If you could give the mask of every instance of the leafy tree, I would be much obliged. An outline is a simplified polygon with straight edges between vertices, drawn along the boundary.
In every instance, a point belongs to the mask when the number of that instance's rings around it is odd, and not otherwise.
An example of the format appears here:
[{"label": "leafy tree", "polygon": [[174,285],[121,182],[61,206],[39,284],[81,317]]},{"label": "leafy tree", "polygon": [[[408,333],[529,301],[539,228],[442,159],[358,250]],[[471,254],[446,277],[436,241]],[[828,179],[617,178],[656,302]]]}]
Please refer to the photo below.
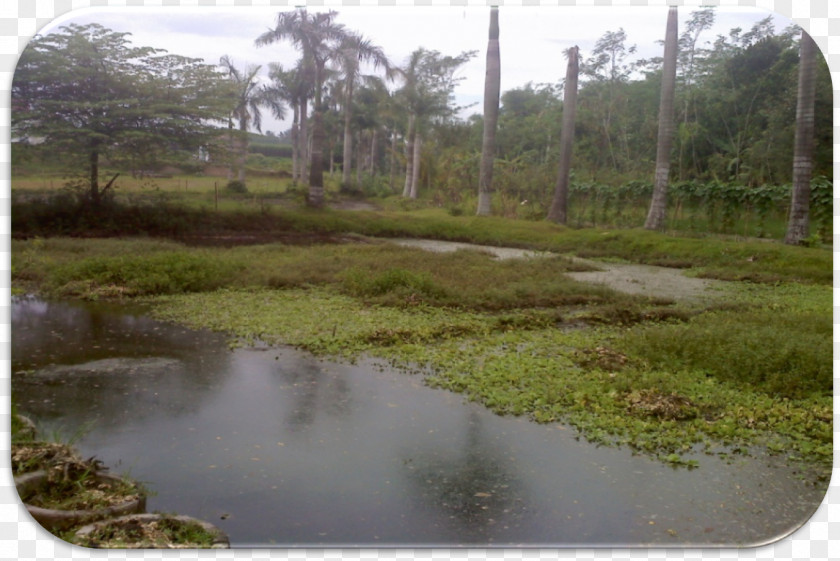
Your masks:
[{"label": "leafy tree", "polygon": [[559,136],[562,105],[555,86],[550,84],[536,84],[528,83],[521,87],[506,91],[502,94],[499,121],[499,128],[496,138],[498,156],[508,159],[512,159],[526,153],[530,162],[538,164],[546,161],[552,151],[552,142]]},{"label": "leafy tree", "polygon": [[697,122],[697,111],[694,92],[697,81],[702,78],[704,51],[698,45],[700,35],[714,24],[715,16],[713,8],[706,8],[698,11],[692,12],[686,24],[686,29],[679,37],[677,72],[682,98],[682,119],[678,127],[676,138],[678,145],[678,167],[680,179],[684,179],[684,175],[688,166],[686,152],[690,151],[692,161],[696,164],[696,138],[700,131]]},{"label": "leafy tree", "polygon": [[498,7],[491,7],[488,44],[486,58],[486,68],[484,100],[482,154],[479,176],[479,195],[477,215],[485,216],[490,214],[493,168],[495,157],[495,139],[499,112],[501,67],[500,63]]},{"label": "leafy tree", "polygon": [[626,110],[627,100],[626,87],[634,66],[627,58],[636,52],[636,45],[626,46],[627,34],[621,27],[618,31],[609,31],[597,40],[590,58],[584,61],[580,72],[590,80],[581,93],[581,115],[584,122],[588,120],[593,121],[589,128],[601,137],[593,140],[593,154],[598,155],[598,167],[610,168],[618,172],[623,170],[627,163],[631,161],[628,142],[629,127],[624,119],[630,115]]},{"label": "leafy tree", "polygon": [[12,85],[13,112],[12,119],[13,134],[24,141],[41,142],[87,163],[87,198],[97,206],[116,178],[112,178],[104,187],[100,187],[99,170],[101,157],[134,153],[141,162],[149,162],[164,154],[180,150],[196,151],[202,145],[210,142],[219,131],[211,124],[224,122],[232,98],[216,68],[193,59],[167,54],[165,50],[131,46],[127,34],[113,31],[97,24],[70,24],[53,33],[35,37],[21,55]]}]

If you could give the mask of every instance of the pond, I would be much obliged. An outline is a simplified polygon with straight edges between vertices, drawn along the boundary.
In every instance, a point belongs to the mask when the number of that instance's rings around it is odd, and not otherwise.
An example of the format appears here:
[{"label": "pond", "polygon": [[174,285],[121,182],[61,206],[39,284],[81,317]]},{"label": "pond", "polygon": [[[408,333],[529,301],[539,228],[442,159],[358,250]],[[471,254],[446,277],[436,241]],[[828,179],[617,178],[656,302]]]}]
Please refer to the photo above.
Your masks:
[{"label": "pond", "polygon": [[154,321],[137,308],[15,298],[12,303],[12,386],[20,412],[35,419],[43,433],[70,436],[84,457],[96,456],[117,473],[127,473],[152,489],[147,508],[204,518],[228,532],[233,547],[308,546],[416,546],[757,545],[778,539],[805,523],[821,502],[825,491],[800,478],[777,457],[727,457],[698,454],[699,469],[674,468],[623,449],[599,447],[577,439],[574,429],[561,425],[539,425],[520,418],[500,417],[456,394],[424,387],[421,375],[395,371],[372,359],[354,364],[336,364],[290,348],[230,349],[226,336]]}]

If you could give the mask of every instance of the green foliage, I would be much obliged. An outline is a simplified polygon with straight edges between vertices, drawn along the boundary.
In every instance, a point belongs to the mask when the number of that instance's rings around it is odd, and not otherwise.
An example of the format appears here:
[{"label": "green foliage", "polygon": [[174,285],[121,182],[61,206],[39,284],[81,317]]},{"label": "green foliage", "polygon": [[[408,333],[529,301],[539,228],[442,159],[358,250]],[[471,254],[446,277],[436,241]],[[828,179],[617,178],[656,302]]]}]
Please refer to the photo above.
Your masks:
[{"label": "green foliage", "polygon": [[651,325],[628,333],[623,343],[627,350],[642,359],[656,369],[673,371],[687,368],[705,373],[722,381],[754,391],[791,398],[800,398],[813,393],[828,395],[832,384],[832,329],[831,318],[823,313],[763,310],[706,313],[686,323]]},{"label": "green foliage", "polygon": [[343,286],[345,291],[354,296],[367,297],[383,296],[387,295],[408,301],[414,298],[437,298],[445,296],[445,291],[432,280],[428,274],[416,273],[400,268],[390,268],[378,274],[372,275],[367,271],[357,268],[351,268],[343,276]]},{"label": "green foliage", "polygon": [[230,180],[226,186],[226,190],[232,193],[239,194],[247,194],[248,190],[246,185],[244,181],[234,180]]},{"label": "green foliage", "polygon": [[813,179],[811,183],[810,215],[817,227],[817,234],[823,243],[830,243],[832,238],[833,228],[834,205],[833,182],[828,178],[824,176],[820,176]]},{"label": "green foliage", "polygon": [[[426,371],[428,384],[460,392],[500,413],[526,415],[539,422],[560,422],[573,426],[582,437],[602,444],[625,444],[677,466],[692,466],[685,454],[699,445],[766,443],[820,463],[831,459],[831,252],[775,244],[675,238],[648,231],[571,231],[544,223],[449,217],[442,210],[426,214],[368,214],[353,224],[401,225],[410,229],[435,226],[480,237],[502,234],[517,239],[638,260],[689,259],[730,264],[733,272],[759,251],[757,263],[783,274],[786,266],[801,274],[801,256],[809,256],[830,274],[822,285],[739,283],[725,290],[725,306],[709,304],[689,307],[629,297],[562,278],[574,265],[559,257],[500,262],[477,250],[442,254],[380,244],[294,246],[270,245],[204,250],[158,241],[41,239],[13,244],[14,283],[27,278],[59,293],[96,297],[164,294],[153,299],[156,315],[193,326],[223,330],[242,341],[290,344],[318,353],[354,359],[363,354],[385,358],[406,369]],[[327,214],[332,227],[357,215]],[[321,213],[288,214],[303,223]]]},{"label": "green foliage", "polygon": [[106,257],[93,257],[61,265],[49,272],[45,288],[66,296],[78,296],[86,298],[157,295],[211,290],[223,286],[230,281],[239,266],[206,255],[177,252],[161,252],[148,255],[136,254]]},{"label": "green foliage", "polygon": [[97,202],[99,187],[96,182],[99,157],[111,155],[133,169],[149,169],[155,167],[157,160],[180,150],[194,151],[218,133],[211,125],[227,116],[229,97],[214,67],[156,49],[130,46],[126,33],[115,32],[97,24],[70,24],[53,33],[34,37],[20,58],[12,85],[12,94],[16,109],[12,117],[15,136],[23,141],[38,138],[55,152],[71,153],[76,159],[76,169],[88,169],[89,189],[93,203]]}]

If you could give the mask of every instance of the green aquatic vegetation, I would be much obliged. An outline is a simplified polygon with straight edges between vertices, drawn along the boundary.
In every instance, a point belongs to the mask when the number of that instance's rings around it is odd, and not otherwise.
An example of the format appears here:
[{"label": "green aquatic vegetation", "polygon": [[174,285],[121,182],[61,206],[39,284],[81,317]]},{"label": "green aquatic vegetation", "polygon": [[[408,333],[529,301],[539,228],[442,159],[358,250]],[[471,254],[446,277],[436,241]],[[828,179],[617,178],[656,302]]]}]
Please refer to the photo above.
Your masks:
[{"label": "green aquatic vegetation", "polygon": [[270,344],[290,344],[319,354],[352,357],[374,348],[404,342],[420,343],[487,331],[489,322],[479,315],[420,305],[409,308],[367,305],[354,298],[321,288],[278,290],[225,290],[157,299],[156,316],[162,319],[177,320],[189,325],[228,332],[245,344],[261,341]]},{"label": "green aquatic vegetation", "polygon": [[759,392],[790,398],[800,398],[813,394],[827,396],[832,392],[832,319],[826,313],[760,310],[738,312],[717,312],[702,314],[685,323],[647,325],[626,334],[620,345],[629,353],[648,363],[651,368],[666,370],[689,368],[732,384]]},{"label": "green aquatic vegetation", "polygon": [[542,423],[562,423],[572,426],[585,438],[597,443],[626,445],[642,452],[657,455],[685,454],[698,447],[720,444],[743,447],[752,442],[783,443],[785,449],[820,462],[831,458],[830,399],[789,400],[708,376],[705,371],[683,367],[677,370],[653,369],[643,359],[618,351],[628,335],[645,327],[566,329],[547,324],[530,330],[506,329],[511,315],[473,314],[432,307],[401,308],[365,305],[357,300],[322,289],[288,291],[224,292],[169,297],[160,309],[163,317],[177,317],[199,326],[230,330],[239,337],[296,345],[311,351],[353,359],[363,354],[385,358],[398,367],[424,373],[428,385],[458,392],[500,414],[525,415]]},{"label": "green aquatic vegetation", "polygon": [[[831,463],[832,287],[802,263],[829,267],[828,252],[763,243],[742,244],[716,239],[679,239],[652,232],[569,230],[545,224],[530,230],[526,223],[512,226],[503,221],[452,216],[444,235],[486,243],[509,236],[518,245],[613,257],[635,262],[665,262],[694,267],[725,266],[734,271],[746,262],[782,279],[803,278],[808,282],[738,283],[724,288],[713,303],[674,303],[619,294],[601,286],[572,281],[563,275],[578,266],[563,257],[501,261],[477,250],[440,254],[355,238],[362,243],[302,246],[275,244],[205,250],[170,242],[48,239],[13,243],[13,279],[58,294],[113,296],[148,295],[158,317],[193,326],[228,332],[240,344],[286,344],[352,361],[364,355],[382,358],[409,372],[422,372],[427,384],[459,392],[501,414],[523,415],[542,423],[563,423],[594,443],[626,445],[675,465],[690,465],[684,455],[697,449],[760,444],[825,467]],[[400,234],[399,225],[418,234],[438,222],[436,211],[419,211],[403,222],[397,214],[371,213],[372,224],[358,231]],[[324,229],[359,227],[356,216],[328,212]],[[295,219],[312,219],[315,228],[317,213],[302,212]]]}]

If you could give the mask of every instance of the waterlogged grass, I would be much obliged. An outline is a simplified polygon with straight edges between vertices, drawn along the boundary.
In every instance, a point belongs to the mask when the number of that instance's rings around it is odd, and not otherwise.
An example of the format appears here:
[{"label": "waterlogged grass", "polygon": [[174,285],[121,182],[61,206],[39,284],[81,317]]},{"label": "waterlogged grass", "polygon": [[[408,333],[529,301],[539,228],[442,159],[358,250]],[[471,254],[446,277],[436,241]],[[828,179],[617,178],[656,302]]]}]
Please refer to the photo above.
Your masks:
[{"label": "waterlogged grass", "polygon": [[[709,374],[706,369],[687,363],[672,369],[652,366],[645,358],[620,351],[637,332],[650,326],[580,328],[559,321],[545,310],[503,314],[473,313],[426,306],[406,307],[370,305],[328,289],[229,291],[173,296],[157,299],[157,317],[185,322],[189,325],[228,331],[246,345],[257,340],[270,344],[289,344],[320,354],[352,360],[366,354],[387,359],[399,368],[424,373],[428,384],[464,394],[500,414],[525,415],[539,422],[557,422],[574,426],[585,439],[602,444],[622,444],[680,465],[683,454],[698,449],[718,450],[722,444],[738,450],[757,443],[829,469],[832,449],[830,392],[817,392],[795,399],[769,392],[760,382],[749,384]],[[812,355],[814,363],[832,362],[821,348]],[[736,363],[744,359],[746,352],[731,358]]]},{"label": "waterlogged grass", "polygon": [[207,249],[154,240],[77,240],[51,238],[12,242],[13,284],[53,294],[81,297],[148,297],[160,318],[230,333],[236,341],[294,345],[318,354],[352,360],[364,355],[382,357],[403,368],[424,373],[429,384],[459,392],[501,414],[526,415],[538,422],[567,423],[592,442],[624,444],[674,464],[690,464],[683,456],[690,450],[744,449],[757,443],[829,470],[832,450],[831,415],[831,252],[770,243],[672,237],[654,232],[569,230],[550,224],[442,216],[432,210],[409,213],[301,212],[286,216],[295,229],[410,235],[434,230],[439,238],[515,245],[607,259],[693,268],[696,274],[765,281],[731,283],[724,297],[704,305],[632,297],[567,279],[563,274],[579,267],[563,257],[500,261],[478,251],[438,254],[360,239],[364,243],[308,246],[269,245]]},{"label": "waterlogged grass", "polygon": [[483,333],[489,329],[487,319],[480,315],[427,306],[404,308],[367,305],[351,297],[322,288],[277,290],[262,289],[234,291],[228,290],[157,299],[155,315],[162,319],[176,320],[191,326],[226,331],[244,343],[290,344],[314,353],[355,359],[362,353],[396,344],[426,344],[443,339]]}]

